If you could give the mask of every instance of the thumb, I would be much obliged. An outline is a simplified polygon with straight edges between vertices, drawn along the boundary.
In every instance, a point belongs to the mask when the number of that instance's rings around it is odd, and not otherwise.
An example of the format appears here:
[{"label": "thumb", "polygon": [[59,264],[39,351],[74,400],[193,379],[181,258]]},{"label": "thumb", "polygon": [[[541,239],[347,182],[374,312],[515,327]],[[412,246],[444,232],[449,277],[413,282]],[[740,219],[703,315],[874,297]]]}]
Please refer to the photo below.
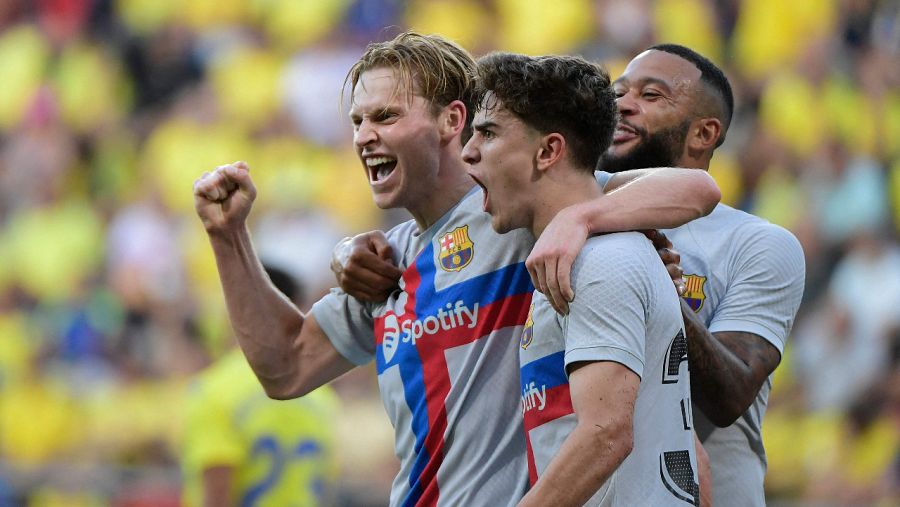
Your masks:
[{"label": "thumb", "polygon": [[232,164],[231,165],[244,171],[249,172],[250,168],[249,167],[245,161],[237,161]]},{"label": "thumb", "polygon": [[240,190],[246,191],[250,191],[253,187],[249,168],[245,162],[239,161],[224,167],[224,172],[230,181],[236,184]]},{"label": "thumb", "polygon": [[370,238],[370,243],[379,257],[388,261],[393,261],[393,249],[384,236],[380,235],[376,235]]}]

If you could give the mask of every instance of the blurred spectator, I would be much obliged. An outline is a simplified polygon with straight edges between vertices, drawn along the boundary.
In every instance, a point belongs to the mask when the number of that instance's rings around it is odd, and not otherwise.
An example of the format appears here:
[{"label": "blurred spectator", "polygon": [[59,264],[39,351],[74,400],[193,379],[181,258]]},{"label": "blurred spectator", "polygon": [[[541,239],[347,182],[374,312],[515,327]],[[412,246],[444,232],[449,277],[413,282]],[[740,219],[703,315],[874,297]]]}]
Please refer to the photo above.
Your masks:
[{"label": "blurred spectator", "polygon": [[900,448],[900,439],[893,422],[885,409],[886,403],[883,388],[879,387],[857,398],[841,421],[837,422],[838,430],[835,434],[829,453],[823,456],[825,462],[820,473],[812,478],[808,496],[812,501],[835,502],[840,505],[874,505],[880,498],[885,496],[884,485],[885,471],[889,470]]},{"label": "blurred spectator", "polygon": [[156,194],[151,193],[139,201],[135,201],[118,210],[108,225],[106,261],[108,276],[120,299],[130,306],[138,306],[145,299],[162,302],[174,300],[185,291],[183,267],[177,242],[177,229],[173,219]]},{"label": "blurred spectator", "polygon": [[295,56],[285,67],[281,82],[284,106],[290,114],[299,134],[304,138],[321,145],[336,147],[345,147],[352,134],[351,123],[347,120],[348,104],[340,101],[348,96],[341,93],[344,88],[344,80],[348,70],[358,58],[360,50],[355,46],[344,47],[336,45],[322,47],[314,51],[303,52]]},{"label": "blurred spectator", "polygon": [[843,146],[836,144],[830,154],[835,169],[830,186],[826,189],[820,212],[820,234],[825,241],[831,244],[842,244],[851,240],[858,235],[880,234],[888,220],[888,208],[884,170],[872,159],[860,156],[850,159]]},{"label": "blurred spectator", "polygon": [[889,374],[892,332],[900,325],[900,248],[877,233],[860,232],[851,244],[849,253],[841,260],[836,268],[822,305],[798,328],[794,359],[799,376],[808,396],[809,408],[815,411],[841,411],[850,409],[852,403]]},{"label": "blurred spectator", "polygon": [[[305,281],[309,292],[308,300],[315,301],[327,292],[334,284],[333,274],[323,267],[329,265],[332,249],[343,237],[336,233],[339,229],[329,217],[319,214],[310,213],[305,215],[270,213],[257,226],[255,236],[264,262],[284,267],[292,276]],[[299,306],[305,311],[307,307]],[[304,262],[298,262],[299,257]]]},{"label": "blurred spectator", "polygon": [[192,44],[192,33],[182,26],[173,23],[147,35],[134,37],[124,49],[125,61],[135,88],[134,106],[137,111],[163,106],[187,85],[197,81],[202,75],[202,70],[196,60]]},{"label": "blurred spectator", "polygon": [[[184,502],[186,506],[225,507],[238,504],[267,506],[295,505],[312,506],[333,504],[336,495],[337,457],[334,421],[340,418],[335,394],[329,386],[324,386],[301,398],[287,401],[276,401],[268,398],[239,349],[234,348],[193,381],[187,394],[186,420],[181,455],[185,481]],[[297,305],[303,305],[303,288],[288,272],[269,266],[265,269],[274,285]]]}]

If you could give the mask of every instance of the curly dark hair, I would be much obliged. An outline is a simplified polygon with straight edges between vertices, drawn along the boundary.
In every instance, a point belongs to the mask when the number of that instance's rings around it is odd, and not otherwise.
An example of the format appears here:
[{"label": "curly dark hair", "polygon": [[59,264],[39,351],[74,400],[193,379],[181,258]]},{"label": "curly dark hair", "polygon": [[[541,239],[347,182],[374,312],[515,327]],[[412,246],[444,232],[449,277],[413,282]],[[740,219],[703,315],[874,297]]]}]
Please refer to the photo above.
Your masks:
[{"label": "curly dark hair", "polygon": [[536,57],[499,52],[489,54],[477,60],[476,108],[489,109],[499,106],[514,114],[526,124],[543,134],[555,132],[561,134],[566,140],[576,165],[588,171],[593,171],[601,155],[610,146],[617,119],[617,110],[609,76],[605,69],[580,57],[555,55]]}]

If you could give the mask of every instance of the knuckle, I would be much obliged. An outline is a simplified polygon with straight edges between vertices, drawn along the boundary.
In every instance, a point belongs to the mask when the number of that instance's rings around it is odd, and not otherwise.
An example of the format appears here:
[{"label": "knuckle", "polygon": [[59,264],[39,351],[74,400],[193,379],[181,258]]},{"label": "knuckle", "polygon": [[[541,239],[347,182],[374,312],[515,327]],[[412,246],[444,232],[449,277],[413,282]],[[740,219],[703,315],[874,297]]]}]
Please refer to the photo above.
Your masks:
[{"label": "knuckle", "polygon": [[361,262],[368,250],[362,245],[351,245],[351,249],[349,253],[348,258],[350,261]]}]

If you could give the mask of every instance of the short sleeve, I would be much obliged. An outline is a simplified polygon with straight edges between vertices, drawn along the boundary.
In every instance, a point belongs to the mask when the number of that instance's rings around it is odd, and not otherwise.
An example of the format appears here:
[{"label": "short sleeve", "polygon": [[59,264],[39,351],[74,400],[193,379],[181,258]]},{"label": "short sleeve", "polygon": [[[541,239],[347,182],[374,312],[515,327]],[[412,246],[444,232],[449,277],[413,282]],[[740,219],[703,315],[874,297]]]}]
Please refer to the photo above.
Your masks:
[{"label": "short sleeve", "polygon": [[634,247],[628,248],[617,245],[603,250],[592,249],[581,261],[574,272],[576,298],[570,305],[570,313],[562,320],[566,343],[566,365],[579,361],[615,361],[629,368],[639,376],[643,375],[648,308],[649,284],[648,272],[644,256],[636,254]]},{"label": "short sleeve", "polygon": [[335,288],[313,305],[310,311],[337,351],[348,360],[357,365],[366,364],[374,358],[375,350],[374,322],[372,307],[355,299],[339,289]]},{"label": "short sleeve", "polygon": [[749,332],[761,336],[783,353],[785,342],[792,326],[803,295],[805,276],[805,262],[802,249],[796,238],[787,230],[771,224],[762,224],[751,228],[735,243],[741,246],[735,252],[725,293],[708,327],[710,332]]},{"label": "short sleeve", "polygon": [[613,176],[612,174],[604,171],[595,171],[594,174],[597,181],[601,188],[605,188],[605,186]]}]

